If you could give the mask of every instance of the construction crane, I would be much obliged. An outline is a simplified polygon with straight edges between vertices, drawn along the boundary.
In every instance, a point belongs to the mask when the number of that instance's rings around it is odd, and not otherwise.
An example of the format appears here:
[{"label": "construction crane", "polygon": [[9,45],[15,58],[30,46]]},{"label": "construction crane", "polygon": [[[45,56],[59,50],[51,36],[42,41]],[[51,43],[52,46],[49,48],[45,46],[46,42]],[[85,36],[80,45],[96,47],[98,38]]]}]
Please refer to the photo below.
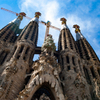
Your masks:
[{"label": "construction crane", "polygon": [[[46,29],[45,38],[45,40],[48,33],[49,35],[49,27],[53,28],[60,31],[60,28],[58,28],[54,26],[51,25],[50,21],[47,21],[47,23],[43,21],[39,21],[39,23],[46,25]],[[16,16],[22,15],[22,16],[26,17],[26,18],[31,20],[33,18],[31,18],[27,16],[26,15],[24,12],[20,13],[17,13],[7,9],[3,8],[0,8],[3,10],[9,12],[13,14],[16,14]],[[23,14],[24,14],[24,15],[23,16]]]}]

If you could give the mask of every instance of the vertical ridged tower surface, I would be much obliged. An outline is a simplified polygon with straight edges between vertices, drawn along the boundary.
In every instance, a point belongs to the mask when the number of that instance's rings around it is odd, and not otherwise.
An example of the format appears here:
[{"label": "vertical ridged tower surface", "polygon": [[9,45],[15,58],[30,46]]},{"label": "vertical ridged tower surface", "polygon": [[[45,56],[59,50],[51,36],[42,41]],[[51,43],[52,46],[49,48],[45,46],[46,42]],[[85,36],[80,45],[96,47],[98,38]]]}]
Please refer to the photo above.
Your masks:
[{"label": "vertical ridged tower surface", "polygon": [[[58,45],[59,55],[59,63],[61,64],[62,70],[61,74],[60,77],[61,75],[61,80],[63,84],[62,87],[63,85],[63,87],[65,98],[67,100],[68,97],[68,100],[83,100],[81,96],[82,94],[84,99],[86,98],[83,96],[89,95],[90,95],[89,91],[89,88],[86,82],[86,80],[83,76],[81,72],[79,63],[80,59],[80,57],[78,53],[78,48],[76,43],[69,29],[66,24],[66,20],[65,18],[61,18],[62,24],[62,28],[60,34]],[[92,98],[89,96],[88,98],[89,100]]]},{"label": "vertical ridged tower surface", "polygon": [[[32,60],[34,55],[35,47],[37,42],[38,30],[38,19],[40,15],[40,13],[38,12],[36,13],[35,14],[35,18],[33,18],[30,22],[22,31],[17,40],[15,45],[14,46],[15,50],[14,48],[13,54],[9,62],[5,63],[4,67],[5,66],[6,66],[3,72],[2,71],[1,79],[3,79],[1,83],[1,100],[6,100],[4,99],[11,100],[12,100],[17,97],[18,93],[21,91],[24,86],[25,78],[26,73],[29,71],[30,67],[31,63],[32,65]],[[4,88],[3,86],[4,84]],[[5,91],[5,95],[4,93]]]}]

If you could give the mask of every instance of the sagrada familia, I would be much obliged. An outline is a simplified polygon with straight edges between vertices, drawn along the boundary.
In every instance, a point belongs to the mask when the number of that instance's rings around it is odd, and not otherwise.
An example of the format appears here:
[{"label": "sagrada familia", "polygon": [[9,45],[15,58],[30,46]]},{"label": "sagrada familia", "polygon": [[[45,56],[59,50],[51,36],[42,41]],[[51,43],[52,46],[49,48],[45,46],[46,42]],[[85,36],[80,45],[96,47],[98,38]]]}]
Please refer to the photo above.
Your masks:
[{"label": "sagrada familia", "polygon": [[[38,36],[39,17],[42,13],[36,12],[34,17],[23,29],[19,29],[19,24],[20,26],[21,21],[25,15],[25,13],[20,13],[18,17],[3,28],[0,31],[0,100],[100,100],[100,61],[97,56],[90,44],[82,34],[79,28],[80,28],[77,24],[72,26],[75,28],[76,40],[76,42],[74,39],[67,25],[66,24],[66,20],[65,18],[61,18],[62,23],[58,42],[58,50],[56,50],[56,48],[52,35],[48,34],[47,35],[41,48],[37,46]],[[35,54],[40,54],[39,58],[35,61],[33,61],[33,58]]]}]

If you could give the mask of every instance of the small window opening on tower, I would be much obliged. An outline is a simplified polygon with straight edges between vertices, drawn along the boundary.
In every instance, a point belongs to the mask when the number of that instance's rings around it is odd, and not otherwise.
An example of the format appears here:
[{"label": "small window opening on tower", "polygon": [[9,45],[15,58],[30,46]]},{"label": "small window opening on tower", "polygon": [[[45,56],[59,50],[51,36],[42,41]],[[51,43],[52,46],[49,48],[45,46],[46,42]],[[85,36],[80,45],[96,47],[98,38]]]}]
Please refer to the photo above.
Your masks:
[{"label": "small window opening on tower", "polygon": [[74,70],[76,73],[76,68],[74,66]]},{"label": "small window opening on tower", "polygon": [[78,60],[79,67],[81,72],[82,72],[81,63],[80,65],[80,60]]},{"label": "small window opening on tower", "polygon": [[67,63],[69,63],[69,57],[67,55],[66,58]]},{"label": "small window opening on tower", "polygon": [[70,70],[70,66],[67,66],[67,71],[69,71]]},{"label": "small window opening on tower", "polygon": [[3,40],[6,41],[10,35],[11,33],[10,31],[5,37]]},{"label": "small window opening on tower", "polygon": [[19,36],[19,34],[16,34],[16,36]]},{"label": "small window opening on tower", "polygon": [[22,45],[19,52],[20,54],[23,50],[24,46]]},{"label": "small window opening on tower", "polygon": [[63,66],[63,58],[62,56],[61,59],[62,62],[61,62]]},{"label": "small window opening on tower", "polygon": [[100,74],[100,68],[97,69],[99,76]]},{"label": "small window opening on tower", "polygon": [[20,55],[18,55],[17,58],[18,60],[20,57]]},{"label": "small window opening on tower", "polygon": [[79,100],[78,96],[76,96],[76,100]]},{"label": "small window opening on tower", "polygon": [[96,78],[95,71],[94,73],[94,68],[92,67],[90,67],[91,72],[93,76],[93,78]]},{"label": "small window opening on tower", "polygon": [[75,59],[76,58],[72,57],[72,62],[74,66],[75,64]]},{"label": "small window opening on tower", "polygon": [[39,59],[39,54],[35,54],[33,58],[33,62],[34,61]]},{"label": "small window opening on tower", "polygon": [[3,51],[0,55],[0,64],[1,66],[4,62],[9,52],[7,51]]},{"label": "small window opening on tower", "polygon": [[89,76],[87,68],[86,69],[84,65],[83,68],[85,75],[87,82],[87,83],[91,85],[91,83],[90,76]]},{"label": "small window opening on tower", "polygon": [[27,47],[25,54],[27,54],[29,50],[29,47]]}]

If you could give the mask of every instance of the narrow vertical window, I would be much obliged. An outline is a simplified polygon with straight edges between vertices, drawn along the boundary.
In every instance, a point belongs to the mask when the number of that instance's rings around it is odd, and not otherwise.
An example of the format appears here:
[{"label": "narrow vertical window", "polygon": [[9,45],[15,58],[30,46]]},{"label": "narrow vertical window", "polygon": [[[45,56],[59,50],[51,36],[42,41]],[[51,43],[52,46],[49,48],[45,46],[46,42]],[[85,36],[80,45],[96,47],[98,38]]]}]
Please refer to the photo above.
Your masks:
[{"label": "narrow vertical window", "polygon": [[24,46],[21,46],[19,53],[21,53],[23,50]]},{"label": "narrow vertical window", "polygon": [[89,85],[90,83],[91,85],[90,77],[88,73],[88,71],[85,67],[84,65],[83,68],[85,75],[87,81]]},{"label": "narrow vertical window", "polygon": [[75,59],[76,58],[72,57],[72,62],[74,66],[75,64]]},{"label": "narrow vertical window", "polygon": [[70,66],[67,66],[67,71],[69,71],[70,70]]},{"label": "narrow vertical window", "polygon": [[67,63],[69,63],[69,57],[67,55],[66,58]]},{"label": "narrow vertical window", "polygon": [[90,67],[90,68],[93,78],[97,78],[96,77],[93,67]]}]

